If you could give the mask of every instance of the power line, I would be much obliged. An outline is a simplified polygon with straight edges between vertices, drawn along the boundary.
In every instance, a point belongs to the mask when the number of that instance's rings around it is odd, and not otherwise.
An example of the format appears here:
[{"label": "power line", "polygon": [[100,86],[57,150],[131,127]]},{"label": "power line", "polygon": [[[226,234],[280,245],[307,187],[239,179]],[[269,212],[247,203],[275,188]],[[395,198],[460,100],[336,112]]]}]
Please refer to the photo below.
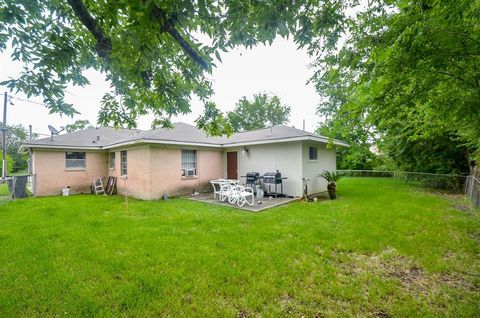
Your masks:
[{"label": "power line", "polygon": [[[11,100],[15,100],[23,102],[26,102],[39,105],[42,106],[47,107],[46,105],[39,102],[34,101],[18,97],[10,95],[9,94],[8,99]],[[39,136],[50,136],[50,134],[48,133],[41,133],[35,132],[32,134]],[[27,131],[27,129],[24,130]],[[11,101],[9,102],[12,103]]]},{"label": "power line", "polygon": [[13,96],[8,97],[11,99],[13,99],[19,101],[32,103],[35,104],[40,105],[45,107],[49,107],[48,106],[42,103],[30,100],[17,97]]}]

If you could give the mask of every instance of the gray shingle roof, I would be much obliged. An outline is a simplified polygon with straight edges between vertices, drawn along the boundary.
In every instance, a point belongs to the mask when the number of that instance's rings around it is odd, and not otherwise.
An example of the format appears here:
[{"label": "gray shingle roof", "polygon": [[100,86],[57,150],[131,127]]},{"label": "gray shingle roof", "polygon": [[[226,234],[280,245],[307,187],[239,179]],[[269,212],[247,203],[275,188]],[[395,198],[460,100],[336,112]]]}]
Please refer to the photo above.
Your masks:
[{"label": "gray shingle roof", "polygon": [[[142,132],[141,130],[133,129],[118,129],[110,127],[100,127],[96,128],[89,128],[82,130],[58,135],[53,137],[53,142],[50,137],[39,139],[27,142],[25,145],[53,146],[58,147],[62,146],[69,147],[92,147],[97,148],[103,147],[112,143],[119,139],[125,138],[131,136],[135,136]],[[99,139],[97,142],[97,135]]]},{"label": "gray shingle roof", "polygon": [[[63,134],[54,137],[52,142],[51,137],[36,140],[23,144],[21,148],[40,147],[50,147],[95,148],[100,149],[113,147],[136,142],[147,142],[186,144],[195,144],[207,146],[238,146],[245,144],[259,142],[266,142],[285,141],[289,139],[297,140],[302,139],[310,139],[323,142],[327,142],[329,138],[287,126],[280,126],[237,133],[229,137],[210,137],[202,130],[194,126],[183,123],[176,123],[172,129],[167,129],[159,128],[146,131],[131,129],[117,129],[110,127],[91,128],[71,133]],[[348,145],[340,141],[334,140],[334,143],[340,145]]]},{"label": "gray shingle roof", "polygon": [[224,144],[233,144],[253,142],[260,141],[273,141],[279,139],[283,139],[303,137],[308,137],[323,138],[326,142],[329,138],[287,126],[276,126],[274,127],[261,129],[250,131],[241,132],[234,134],[229,138],[224,138]]},{"label": "gray shingle roof", "polygon": [[192,125],[181,123],[175,123],[174,128],[170,129],[158,128],[147,131],[143,131],[142,133],[136,135],[128,136],[111,143],[112,146],[115,145],[142,139],[146,141],[169,141],[174,142],[197,143],[216,145],[221,145],[223,138],[219,137],[210,137],[202,130]]}]

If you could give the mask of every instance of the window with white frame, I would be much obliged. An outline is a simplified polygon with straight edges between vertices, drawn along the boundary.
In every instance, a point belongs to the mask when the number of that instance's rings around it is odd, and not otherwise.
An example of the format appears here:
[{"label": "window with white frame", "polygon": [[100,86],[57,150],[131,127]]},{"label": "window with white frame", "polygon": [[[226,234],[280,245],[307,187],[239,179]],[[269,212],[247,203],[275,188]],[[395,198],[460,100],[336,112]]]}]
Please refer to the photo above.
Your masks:
[{"label": "window with white frame", "polygon": [[85,169],[86,165],[86,153],[84,152],[66,152],[65,155],[65,167],[68,169]]},{"label": "window with white frame", "polygon": [[123,176],[127,176],[127,171],[128,173],[127,166],[127,151],[121,151],[121,175]]},{"label": "window with white frame", "polygon": [[182,150],[181,161],[181,170],[182,176],[196,176],[197,174],[197,154],[196,150]]},{"label": "window with white frame", "polygon": [[314,161],[316,161],[318,157],[317,154],[318,156],[318,151],[317,147],[310,146],[309,149],[309,160]]},{"label": "window with white frame", "polygon": [[115,169],[115,152],[110,152],[109,155],[109,168],[111,169]]}]

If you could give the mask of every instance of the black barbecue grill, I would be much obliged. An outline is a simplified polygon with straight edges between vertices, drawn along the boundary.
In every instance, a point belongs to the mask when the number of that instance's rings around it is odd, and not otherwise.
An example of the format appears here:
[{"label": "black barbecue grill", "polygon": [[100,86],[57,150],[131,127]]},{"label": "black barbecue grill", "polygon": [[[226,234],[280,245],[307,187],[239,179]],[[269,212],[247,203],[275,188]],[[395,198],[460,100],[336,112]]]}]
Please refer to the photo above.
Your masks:
[{"label": "black barbecue grill", "polygon": [[255,186],[260,183],[259,182],[260,178],[260,174],[257,172],[250,172],[246,174],[246,185],[254,189],[255,191]]},{"label": "black barbecue grill", "polygon": [[256,185],[259,184],[260,184],[260,173],[256,172],[247,172],[247,175],[244,177],[247,178],[247,181],[245,182],[247,186],[252,188],[254,193],[257,194],[257,190]]},{"label": "black barbecue grill", "polygon": [[[269,196],[273,196],[277,197],[279,196],[283,196],[283,179],[287,179],[284,176],[283,178],[281,174],[277,169],[277,172],[268,172],[263,175],[263,181],[266,194],[264,195]],[[278,185],[280,185],[280,192],[278,192]]]}]

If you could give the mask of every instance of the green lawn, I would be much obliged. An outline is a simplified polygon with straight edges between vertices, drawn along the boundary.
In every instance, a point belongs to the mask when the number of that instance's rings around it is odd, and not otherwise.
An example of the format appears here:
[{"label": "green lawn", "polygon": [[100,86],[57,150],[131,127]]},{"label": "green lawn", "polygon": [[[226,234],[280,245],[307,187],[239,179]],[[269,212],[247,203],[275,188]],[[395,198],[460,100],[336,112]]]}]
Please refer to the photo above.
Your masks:
[{"label": "green lawn", "polygon": [[0,186],[0,196],[10,196],[10,192],[9,192],[7,183],[1,183]]},{"label": "green lawn", "polygon": [[83,196],[57,197],[19,200],[0,207],[0,316],[170,316],[231,317],[264,316],[324,317],[365,316],[387,317],[392,316],[479,316],[480,309],[480,223],[477,211],[470,210],[466,201],[456,196],[434,194],[411,188],[393,190],[391,180],[381,179],[352,178],[341,180],[338,185],[339,200],[314,203],[298,202],[259,213],[254,213],[182,199],[145,202],[131,199],[126,212],[122,197]]}]

